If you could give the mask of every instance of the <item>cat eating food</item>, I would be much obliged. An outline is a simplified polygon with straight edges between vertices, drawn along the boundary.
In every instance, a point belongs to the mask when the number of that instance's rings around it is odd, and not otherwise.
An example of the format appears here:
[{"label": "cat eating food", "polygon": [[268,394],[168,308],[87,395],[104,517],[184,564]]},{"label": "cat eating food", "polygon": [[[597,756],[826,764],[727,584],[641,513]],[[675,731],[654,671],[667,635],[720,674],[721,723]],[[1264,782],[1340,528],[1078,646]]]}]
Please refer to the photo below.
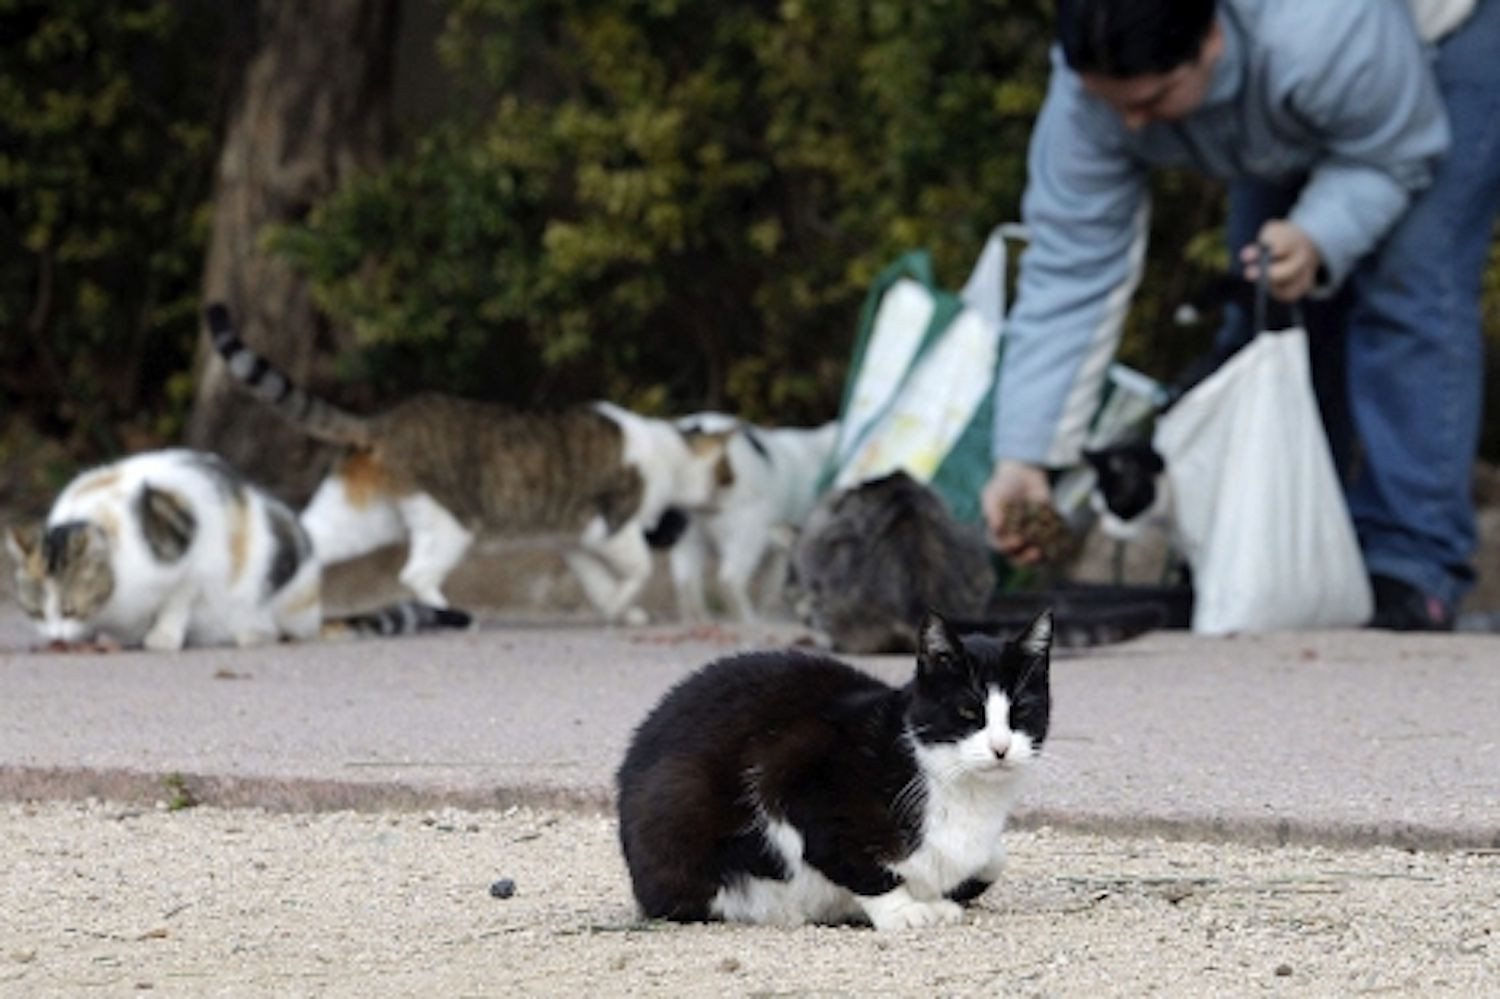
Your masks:
[{"label": "cat eating food", "polygon": [[711,663],[672,689],[637,728],[617,776],[621,843],[636,899],[644,916],[682,921],[722,920],[787,925],[865,920],[882,930],[955,922],[999,874],[1004,857],[1000,836],[1023,778],[1045,743],[1050,717],[1049,661],[1053,627],[1050,612],[1042,612],[1012,640],[958,634],[942,616],[930,612],[920,624],[915,676],[897,689],[834,658],[797,651],[748,653]]},{"label": "cat eating food", "polygon": [[855,653],[909,652],[916,647],[916,627],[924,610],[931,607],[954,619],[972,620],[982,616],[996,581],[984,539],[977,527],[961,524],[948,515],[937,495],[901,470],[825,496],[808,518],[792,551],[789,594],[800,618],[839,650]]},{"label": "cat eating food", "polygon": [[321,568],[294,513],[278,500],[251,484],[215,454],[182,449],[143,453],[79,475],[59,495],[42,526],[7,531],[7,546],[14,563],[16,598],[51,648],[67,649],[107,638],[100,649],[114,642],[157,650],[232,643],[244,646],[279,640],[312,638],[321,632],[390,634],[431,628],[468,626],[468,615],[412,605],[330,622],[321,619]]},{"label": "cat eating food", "polygon": [[206,314],[215,345],[233,377],[309,436],[350,448],[319,488],[301,518],[324,562],[340,562],[405,539],[410,551],[399,580],[423,602],[446,607],[442,585],[478,535],[565,532],[570,542],[565,558],[589,600],[607,620],[641,624],[646,615],[635,603],[654,567],[644,531],[672,507],[695,511],[711,498],[722,459],[725,434],[686,435],[667,421],[648,418],[603,402],[546,415],[513,413],[496,406],[439,394],[419,395],[366,419],[305,393],[241,341],[224,306],[211,305]]}]

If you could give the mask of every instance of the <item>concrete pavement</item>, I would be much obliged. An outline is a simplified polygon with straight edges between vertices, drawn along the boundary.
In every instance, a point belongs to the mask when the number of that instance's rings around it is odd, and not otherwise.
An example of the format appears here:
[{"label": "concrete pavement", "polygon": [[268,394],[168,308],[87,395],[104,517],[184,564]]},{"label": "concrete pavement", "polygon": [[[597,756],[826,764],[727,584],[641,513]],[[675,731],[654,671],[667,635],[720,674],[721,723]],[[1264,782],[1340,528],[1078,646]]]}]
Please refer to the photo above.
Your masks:
[{"label": "concrete pavement", "polygon": [[[478,631],[437,637],[179,653],[43,654],[26,651],[32,636],[13,606],[0,611],[0,796],[167,800],[182,793],[208,803],[286,808],[481,806],[526,803],[609,809],[612,775],[632,728],[664,690],[693,667],[736,649],[788,643],[800,634],[795,627],[612,629],[565,619],[542,625],[489,618]],[[1055,658],[1054,727],[1045,762],[1017,817],[1021,824],[1251,841],[1500,848],[1500,638],[1345,632],[1211,639],[1161,632],[1122,645]],[[909,656],[854,660],[889,680],[903,680],[911,669]]]}]

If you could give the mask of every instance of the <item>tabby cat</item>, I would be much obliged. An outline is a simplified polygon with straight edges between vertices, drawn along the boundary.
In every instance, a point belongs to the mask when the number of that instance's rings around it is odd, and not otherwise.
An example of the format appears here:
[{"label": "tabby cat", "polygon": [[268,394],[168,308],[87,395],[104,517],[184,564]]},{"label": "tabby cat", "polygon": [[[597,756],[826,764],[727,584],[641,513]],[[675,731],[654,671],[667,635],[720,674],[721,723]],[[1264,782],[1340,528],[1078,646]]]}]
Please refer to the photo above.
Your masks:
[{"label": "tabby cat", "polygon": [[784,925],[862,920],[884,930],[952,922],[999,875],[1004,855],[1000,837],[1021,782],[1044,743],[1049,727],[1051,616],[1045,611],[1011,641],[957,633],[940,615],[928,614],[919,626],[915,678],[898,689],[835,659],[798,651],[750,653],[709,664],[672,689],[637,728],[617,777],[620,837],[636,900],[646,917],[688,921],[715,919]]},{"label": "tabby cat", "polygon": [[206,310],[214,342],[232,376],[309,436],[349,447],[345,456],[320,486],[301,518],[323,562],[339,562],[406,538],[411,548],[400,581],[425,602],[445,607],[441,585],[478,535],[567,531],[573,543],[565,557],[591,601],[608,620],[644,621],[635,601],[654,568],[644,533],[670,506],[692,511],[707,503],[723,470],[723,434],[685,435],[667,421],[646,418],[603,402],[551,415],[519,414],[491,405],[439,394],[421,394],[369,418],[349,413],[303,391],[240,341],[222,304]]},{"label": "tabby cat", "polygon": [[164,650],[232,642],[244,646],[286,638],[305,639],[319,634],[380,633],[467,626],[468,615],[410,604],[328,623],[321,618],[321,568],[295,515],[274,497],[249,483],[217,455],[189,450],[166,450],[140,454],[79,475],[61,492],[42,526],[7,532],[18,601],[47,641],[73,644],[104,634],[124,644]]}]

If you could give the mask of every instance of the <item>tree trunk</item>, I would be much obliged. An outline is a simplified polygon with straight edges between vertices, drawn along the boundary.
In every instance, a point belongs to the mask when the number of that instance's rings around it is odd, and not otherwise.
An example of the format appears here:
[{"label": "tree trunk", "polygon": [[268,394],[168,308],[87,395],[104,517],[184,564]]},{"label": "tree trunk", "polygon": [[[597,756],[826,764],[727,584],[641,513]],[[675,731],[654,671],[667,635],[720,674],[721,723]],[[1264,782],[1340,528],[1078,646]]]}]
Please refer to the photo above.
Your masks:
[{"label": "tree trunk", "polygon": [[[307,284],[282,261],[264,253],[260,241],[265,225],[297,221],[352,173],[378,165],[387,149],[391,131],[391,93],[399,0],[260,0],[256,21],[258,46],[248,62],[239,99],[230,115],[216,177],[213,226],[204,277],[204,302],[226,301],[245,341],[314,392],[322,387],[316,375],[319,340],[331,337],[314,309]],[[188,432],[190,445],[219,452],[249,476],[296,502],[307,496],[326,465],[327,451],[233,385],[205,335],[200,337],[197,391]]]}]

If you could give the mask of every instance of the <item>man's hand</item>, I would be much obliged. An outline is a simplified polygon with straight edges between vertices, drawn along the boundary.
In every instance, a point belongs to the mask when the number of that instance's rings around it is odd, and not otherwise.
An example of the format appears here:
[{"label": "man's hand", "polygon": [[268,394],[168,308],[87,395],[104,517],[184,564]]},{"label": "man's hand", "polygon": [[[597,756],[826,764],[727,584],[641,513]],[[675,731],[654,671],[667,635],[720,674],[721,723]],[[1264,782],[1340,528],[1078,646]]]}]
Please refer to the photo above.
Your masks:
[{"label": "man's hand", "polygon": [[1019,461],[1003,460],[996,463],[991,476],[981,492],[981,502],[991,544],[1013,562],[1024,565],[1038,563],[1043,553],[1024,538],[1008,531],[1004,522],[1006,503],[1015,500],[1050,503],[1051,493],[1047,475],[1042,468]]},{"label": "man's hand", "polygon": [[1273,297],[1282,302],[1293,302],[1305,297],[1314,286],[1321,263],[1321,256],[1314,242],[1302,228],[1287,220],[1275,219],[1265,223],[1259,231],[1258,243],[1241,248],[1240,258],[1245,278],[1253,282],[1259,280],[1262,263],[1260,245],[1266,246],[1270,258],[1268,274],[1269,290]]}]

